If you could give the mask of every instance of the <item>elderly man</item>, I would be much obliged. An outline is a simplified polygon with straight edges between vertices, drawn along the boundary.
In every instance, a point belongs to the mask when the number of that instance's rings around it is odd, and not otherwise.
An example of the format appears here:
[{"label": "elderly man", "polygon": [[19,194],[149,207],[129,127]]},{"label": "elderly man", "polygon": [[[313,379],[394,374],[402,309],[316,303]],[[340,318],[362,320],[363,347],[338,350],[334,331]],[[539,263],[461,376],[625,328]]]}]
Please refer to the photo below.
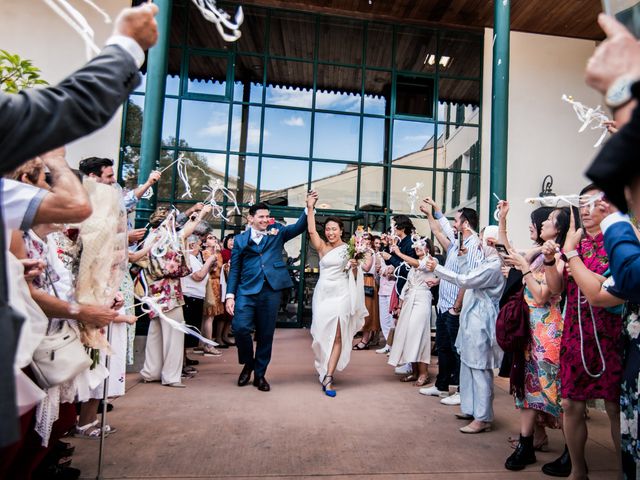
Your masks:
[{"label": "elderly man", "polygon": [[469,253],[465,247],[458,252],[459,274],[439,264],[431,257],[427,262],[427,269],[435,272],[436,276],[453,284],[465,291],[462,311],[460,315],[460,325],[455,344],[461,360],[460,376],[461,414],[455,414],[458,418],[472,420],[470,424],[460,428],[461,433],[474,434],[490,430],[493,419],[493,368],[499,368],[503,353],[496,341],[496,321],[499,311],[499,303],[506,281],[501,270],[502,262],[494,246],[498,236],[498,226],[490,226],[485,229],[483,239],[483,248],[484,258],[476,268],[470,270],[467,258]]}]

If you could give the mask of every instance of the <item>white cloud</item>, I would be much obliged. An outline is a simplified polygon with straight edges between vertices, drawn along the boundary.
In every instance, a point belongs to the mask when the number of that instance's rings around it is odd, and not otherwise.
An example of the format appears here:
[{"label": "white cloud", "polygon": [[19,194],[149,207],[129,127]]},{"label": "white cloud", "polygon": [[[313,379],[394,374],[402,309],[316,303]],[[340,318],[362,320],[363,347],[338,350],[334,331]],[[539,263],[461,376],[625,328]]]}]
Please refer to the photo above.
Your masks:
[{"label": "white cloud", "polygon": [[300,116],[293,116],[282,121],[286,125],[294,127],[304,127],[305,125],[304,119]]},{"label": "white cloud", "polygon": [[222,154],[206,154],[207,163],[209,167],[220,172],[224,172],[226,167],[226,155]]},{"label": "white cloud", "polygon": [[227,133],[227,122],[223,123],[218,123],[210,122],[207,126],[202,128],[197,132],[198,136],[212,136],[216,137],[221,136],[225,136]]},{"label": "white cloud", "polygon": [[359,111],[360,105],[360,96],[345,94],[340,94],[318,91],[316,95],[316,108],[321,109],[330,109],[340,106],[340,110],[351,111]]}]

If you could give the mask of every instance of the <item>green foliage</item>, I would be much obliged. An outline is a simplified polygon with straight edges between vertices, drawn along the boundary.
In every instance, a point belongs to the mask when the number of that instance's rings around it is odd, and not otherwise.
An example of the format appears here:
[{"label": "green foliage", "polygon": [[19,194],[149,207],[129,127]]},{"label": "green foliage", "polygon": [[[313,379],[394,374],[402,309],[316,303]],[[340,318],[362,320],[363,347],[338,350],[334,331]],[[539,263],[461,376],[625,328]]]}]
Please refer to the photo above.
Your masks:
[{"label": "green foliage", "polygon": [[0,90],[9,93],[17,93],[24,89],[33,87],[37,85],[49,85],[46,81],[40,78],[40,69],[34,66],[30,60],[22,59],[19,55],[10,53],[5,50],[0,49]]}]

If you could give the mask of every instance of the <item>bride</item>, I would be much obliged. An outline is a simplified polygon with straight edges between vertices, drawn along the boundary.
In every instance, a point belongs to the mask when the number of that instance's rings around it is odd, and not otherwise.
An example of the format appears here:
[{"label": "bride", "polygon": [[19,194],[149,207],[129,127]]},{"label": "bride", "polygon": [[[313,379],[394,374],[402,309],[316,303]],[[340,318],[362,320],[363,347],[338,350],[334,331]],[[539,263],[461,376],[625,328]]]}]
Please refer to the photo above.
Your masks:
[{"label": "bride", "polygon": [[[333,375],[336,370],[342,371],[349,362],[352,346],[352,339],[364,323],[364,319],[368,314],[364,302],[364,288],[362,268],[356,260],[347,260],[347,244],[342,241],[343,222],[338,217],[329,217],[325,223],[325,242],[316,231],[316,223],[313,209],[318,197],[317,192],[312,192],[307,200],[308,220],[308,231],[312,245],[319,255],[320,274],[313,296],[311,334],[313,338],[312,348],[315,355],[315,365],[323,390],[327,396],[336,397],[336,392],[333,388]],[[371,254],[366,254],[364,269],[370,268],[372,261]]]}]

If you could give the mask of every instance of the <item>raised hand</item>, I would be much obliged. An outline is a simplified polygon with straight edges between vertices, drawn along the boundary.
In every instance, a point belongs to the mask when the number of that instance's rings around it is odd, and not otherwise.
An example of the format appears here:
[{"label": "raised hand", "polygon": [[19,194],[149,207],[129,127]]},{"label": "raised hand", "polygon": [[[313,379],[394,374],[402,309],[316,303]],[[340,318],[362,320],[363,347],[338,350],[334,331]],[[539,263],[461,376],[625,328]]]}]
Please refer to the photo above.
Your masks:
[{"label": "raised hand", "polygon": [[137,42],[143,50],[147,50],[157,42],[158,36],[158,28],[155,17],[159,10],[155,4],[146,2],[137,7],[124,9],[119,15],[115,22],[114,31],[114,35],[123,35],[131,38]]},{"label": "raised hand", "polygon": [[515,250],[509,250],[509,255],[504,257],[506,264],[511,266],[525,273],[529,268],[529,264],[527,260]]},{"label": "raised hand", "polygon": [[574,213],[572,207],[570,210],[570,223],[568,231],[566,237],[564,245],[564,253],[575,250],[579,244],[583,236],[583,232],[582,228],[576,229],[576,225]]},{"label": "raised hand", "polygon": [[430,197],[425,197],[423,200],[423,202],[432,207],[433,212],[440,211],[440,209],[436,202]]},{"label": "raised hand", "polygon": [[497,205],[497,206],[499,210],[499,218],[502,219],[506,219],[509,211],[510,205],[509,207],[509,202],[505,200],[500,200]]},{"label": "raised hand", "polygon": [[318,200],[318,193],[315,191],[309,191],[306,197],[306,205],[308,209],[313,209],[315,206]]},{"label": "raised hand", "polygon": [[559,246],[556,242],[552,240],[547,240],[542,246],[541,251],[544,256],[546,261],[551,261],[555,258],[555,254],[558,252]]},{"label": "raised hand", "polygon": [[161,172],[157,170],[153,170],[149,175],[147,182],[150,186],[156,183],[160,180],[161,176]]},{"label": "raised hand", "polygon": [[429,272],[433,272],[437,266],[438,265],[438,261],[433,257],[428,257],[428,258],[425,263],[426,268]]}]

